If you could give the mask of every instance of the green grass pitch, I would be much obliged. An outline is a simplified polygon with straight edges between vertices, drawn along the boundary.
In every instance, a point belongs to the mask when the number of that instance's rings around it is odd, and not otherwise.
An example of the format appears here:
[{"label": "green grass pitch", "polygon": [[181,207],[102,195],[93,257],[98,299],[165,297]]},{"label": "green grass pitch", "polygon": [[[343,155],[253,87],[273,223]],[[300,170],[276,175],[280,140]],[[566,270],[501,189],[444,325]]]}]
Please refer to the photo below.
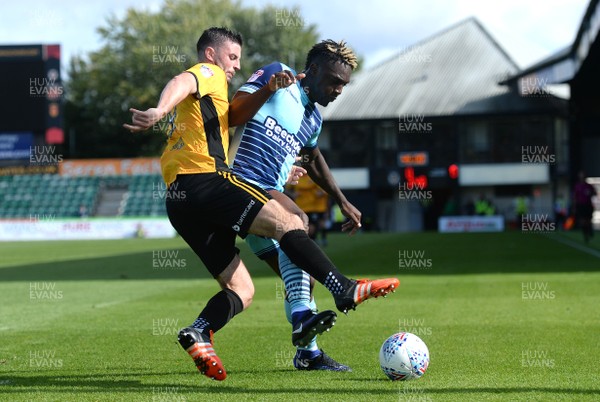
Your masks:
[{"label": "green grass pitch", "polygon": [[[387,234],[331,235],[327,253],[343,272],[353,277],[399,276],[400,290],[385,299],[370,300],[345,316],[341,313],[333,330],[319,337],[319,346],[334,358],[354,368],[352,373],[298,372],[292,366],[291,328],[284,318],[281,282],[240,243],[243,257],[253,274],[256,291],[253,305],[216,334],[215,347],[229,373],[225,382],[212,381],[199,374],[176,340],[178,328],[191,324],[210,296],[219,288],[181,239],[0,243],[0,401],[461,401],[547,401],[551,400],[582,401],[600,400],[600,239],[596,238],[591,246],[584,246],[578,233],[544,235],[509,232],[496,234]],[[430,368],[421,380],[394,383],[386,379],[378,365],[378,351],[385,338],[403,329],[417,334],[427,343],[431,356]],[[315,293],[320,309],[334,309],[333,300],[320,284]]]}]

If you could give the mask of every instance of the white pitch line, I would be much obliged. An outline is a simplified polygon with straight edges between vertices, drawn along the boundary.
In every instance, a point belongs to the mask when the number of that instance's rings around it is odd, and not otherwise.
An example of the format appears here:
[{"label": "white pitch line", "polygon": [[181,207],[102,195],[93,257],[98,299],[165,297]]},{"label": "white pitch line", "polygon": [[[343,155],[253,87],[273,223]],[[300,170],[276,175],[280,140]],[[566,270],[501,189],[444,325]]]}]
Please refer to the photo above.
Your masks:
[{"label": "white pitch line", "polygon": [[546,236],[559,242],[572,247],[580,251],[582,251],[591,255],[595,257],[600,258],[600,251],[587,247],[567,238],[556,236]]}]

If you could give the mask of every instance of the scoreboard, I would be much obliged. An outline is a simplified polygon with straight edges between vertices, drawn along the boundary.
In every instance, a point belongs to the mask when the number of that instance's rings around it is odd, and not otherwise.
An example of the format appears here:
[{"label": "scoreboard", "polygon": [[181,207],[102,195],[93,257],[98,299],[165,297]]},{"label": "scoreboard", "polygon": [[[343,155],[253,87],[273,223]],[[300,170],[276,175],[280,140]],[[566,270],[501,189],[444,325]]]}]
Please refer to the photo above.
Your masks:
[{"label": "scoreboard", "polygon": [[64,134],[62,122],[62,110],[63,86],[60,71],[60,45],[13,45],[9,46],[0,46],[0,166],[28,164],[30,147],[64,144]]}]

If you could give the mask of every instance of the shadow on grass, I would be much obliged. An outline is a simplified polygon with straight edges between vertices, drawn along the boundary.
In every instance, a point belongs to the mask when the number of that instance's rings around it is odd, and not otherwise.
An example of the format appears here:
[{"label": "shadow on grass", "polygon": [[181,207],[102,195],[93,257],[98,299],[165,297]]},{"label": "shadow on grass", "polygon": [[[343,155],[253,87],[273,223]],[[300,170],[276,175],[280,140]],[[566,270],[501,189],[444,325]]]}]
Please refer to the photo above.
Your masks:
[{"label": "shadow on grass", "polygon": [[[116,256],[31,264],[4,268],[0,269],[0,281],[34,281],[57,280],[116,280],[139,279],[180,279],[209,277],[208,273],[199,262],[197,257],[186,250],[174,250],[179,252],[171,262],[167,259],[156,259],[151,252],[134,253]],[[157,266],[158,261],[162,262],[164,266]],[[172,265],[168,268],[166,264]]]},{"label": "shadow on grass", "polygon": [[[189,249],[184,248],[180,249],[162,250],[126,254],[115,256],[40,263],[10,267],[0,268],[0,281],[72,281],[95,280],[142,280],[187,279],[203,279],[212,277],[196,255]],[[253,265],[252,275],[257,277],[274,275],[272,270],[252,256],[248,256],[244,259],[255,259],[254,264],[247,264],[248,266]]]},{"label": "shadow on grass", "polygon": [[334,238],[330,243],[336,247],[326,248],[327,252],[342,272],[364,274],[370,272],[379,275],[387,274],[406,275],[450,275],[492,273],[523,273],[596,272],[600,271],[600,257],[556,240],[559,234],[543,234],[514,231],[497,233],[463,233],[451,234],[427,232],[423,233],[363,235],[352,239]]},{"label": "shadow on grass", "polygon": [[[491,273],[587,272],[600,271],[600,262],[598,257],[544,235],[506,232],[478,234],[474,233],[456,234],[425,233],[403,234],[361,234],[350,238],[345,235],[332,235],[325,251],[342,272],[351,277],[385,275],[445,275]],[[188,247],[177,249],[136,252],[115,256],[32,264],[0,268],[0,281],[110,280],[146,279],[198,279],[211,277],[197,256]],[[273,276],[271,269],[255,257],[245,244],[240,243],[241,255],[253,277]]]},{"label": "shadow on grass", "polygon": [[[97,374],[67,375],[52,377],[43,375],[22,377],[0,376],[0,393],[15,394],[36,392],[65,393],[73,393],[75,389],[80,394],[129,393],[169,394],[173,396],[181,394],[190,393],[243,394],[290,394],[296,396],[300,393],[321,396],[329,394],[338,394],[341,390],[317,387],[313,388],[306,387],[305,383],[299,383],[297,388],[287,388],[243,387],[229,386],[227,381],[220,383],[212,383],[203,386],[202,381],[210,381],[198,375],[198,385],[183,385],[179,382],[143,383],[139,380],[132,380],[131,377],[166,376],[189,376],[189,373],[176,373],[172,372],[158,373],[137,372],[125,374]],[[358,381],[369,382],[370,387],[358,387],[352,388],[352,393],[365,395],[382,394],[416,396],[458,394],[478,394],[482,393],[497,394],[519,394],[530,393],[582,395],[600,395],[600,389],[587,389],[535,386],[506,386],[473,388],[457,387],[429,388],[413,387],[405,388],[399,383],[394,383],[384,379],[377,381],[372,378],[348,378],[341,380],[351,382]],[[372,387],[377,384],[386,384],[385,388]],[[340,381],[340,379],[332,375],[332,381]],[[394,384],[399,387],[388,388]],[[323,376],[318,377],[322,380]]]},{"label": "shadow on grass", "polygon": [[[71,393],[75,390],[81,394],[90,393],[94,394],[113,393],[134,393],[163,394],[171,393],[173,397],[178,394],[203,392],[204,393],[231,394],[285,394],[312,393],[317,395],[328,394],[337,394],[340,390],[332,389],[320,389],[316,384],[314,388],[306,388],[306,384],[300,383],[297,388],[276,388],[270,389],[262,387],[237,387],[228,385],[228,381],[220,382],[212,382],[198,373],[192,374],[198,378],[198,385],[182,385],[180,381],[153,383],[143,383],[139,380],[130,379],[131,377],[168,376],[190,376],[190,373],[169,373],[143,373],[113,374],[67,375],[53,377],[40,375],[22,377],[0,376],[0,393],[13,394],[37,392],[63,393]],[[395,389],[375,389],[377,393],[395,394],[399,392]],[[359,393],[371,394],[375,391],[371,388],[362,390],[354,390]],[[229,376],[241,373],[237,372],[229,372]],[[256,372],[247,372],[253,374]]]}]

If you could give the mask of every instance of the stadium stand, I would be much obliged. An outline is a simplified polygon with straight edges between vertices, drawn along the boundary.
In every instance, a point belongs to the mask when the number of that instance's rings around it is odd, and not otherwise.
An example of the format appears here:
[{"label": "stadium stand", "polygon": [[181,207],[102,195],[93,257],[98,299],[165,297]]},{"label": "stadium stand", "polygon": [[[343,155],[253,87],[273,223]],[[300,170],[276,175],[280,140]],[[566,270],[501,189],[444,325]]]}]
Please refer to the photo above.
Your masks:
[{"label": "stadium stand", "polygon": [[125,194],[120,211],[120,215],[127,216],[161,216],[166,215],[165,203],[164,202],[166,187],[160,175],[142,175],[138,176],[129,176],[129,181],[128,192]]},{"label": "stadium stand", "polygon": [[0,177],[0,218],[7,219],[26,219],[35,216],[72,217],[80,217],[82,206],[88,216],[95,216],[103,193],[109,189],[120,188],[125,190],[121,201],[116,216],[166,216],[164,201],[165,188],[160,175],[118,176],[107,176],[67,177],[56,175],[47,174],[45,175],[26,175],[4,176]]}]

